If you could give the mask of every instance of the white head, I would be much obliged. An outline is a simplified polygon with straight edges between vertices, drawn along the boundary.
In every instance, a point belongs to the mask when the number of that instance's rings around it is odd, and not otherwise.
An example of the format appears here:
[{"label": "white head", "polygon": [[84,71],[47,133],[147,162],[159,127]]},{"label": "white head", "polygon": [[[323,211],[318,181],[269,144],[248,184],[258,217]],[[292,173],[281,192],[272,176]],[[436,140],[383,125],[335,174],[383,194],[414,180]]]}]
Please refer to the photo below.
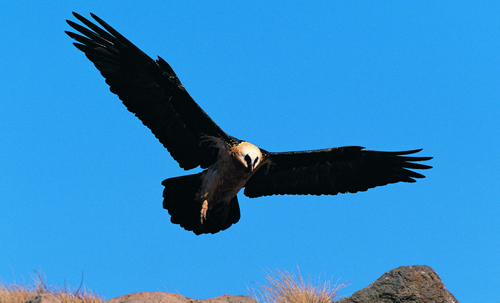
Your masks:
[{"label": "white head", "polygon": [[245,167],[245,172],[252,173],[261,161],[262,159],[262,153],[258,147],[248,142],[243,142],[233,148],[233,155],[235,159]]}]

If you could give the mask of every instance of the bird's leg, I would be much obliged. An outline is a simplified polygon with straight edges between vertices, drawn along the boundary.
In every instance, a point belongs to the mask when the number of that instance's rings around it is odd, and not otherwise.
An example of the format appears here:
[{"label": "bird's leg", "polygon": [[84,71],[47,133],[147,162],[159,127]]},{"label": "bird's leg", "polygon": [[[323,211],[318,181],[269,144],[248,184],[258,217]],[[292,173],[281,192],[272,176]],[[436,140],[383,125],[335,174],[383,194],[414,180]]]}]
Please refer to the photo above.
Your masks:
[{"label": "bird's leg", "polygon": [[206,219],[206,215],[208,208],[208,202],[205,198],[203,201],[201,210],[200,215],[201,224],[203,224]]}]

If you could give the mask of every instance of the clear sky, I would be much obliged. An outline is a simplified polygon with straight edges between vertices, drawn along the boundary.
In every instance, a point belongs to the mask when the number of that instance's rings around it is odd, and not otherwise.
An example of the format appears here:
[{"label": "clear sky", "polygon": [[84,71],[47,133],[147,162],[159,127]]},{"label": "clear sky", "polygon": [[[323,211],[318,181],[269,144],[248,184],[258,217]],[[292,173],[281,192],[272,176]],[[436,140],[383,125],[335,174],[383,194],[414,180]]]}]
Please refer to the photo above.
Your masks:
[{"label": "clear sky", "polygon": [[[264,282],[264,269],[295,270],[297,264],[303,273],[351,283],[341,293],[346,296],[370,284],[387,271],[403,265],[427,265],[433,268],[460,302],[492,302],[500,287],[500,158],[497,153],[500,147],[500,4],[496,1],[383,1],[240,1],[91,1],[14,2],[8,1],[2,5],[0,56],[0,208],[0,276],[6,283],[28,281],[36,269],[45,273],[48,283],[78,285],[83,272],[85,286],[108,298],[143,291],[168,291],[199,299],[228,294],[246,294],[255,282]],[[150,132],[109,90],[100,74],[64,33],[73,10],[89,18],[89,11],[103,18],[154,59],[158,54],[168,61],[194,99],[227,133],[271,151],[305,150],[357,144],[375,150],[399,150],[423,148],[422,156],[434,156],[425,178],[414,184],[389,185],[362,193],[333,196],[274,196],[252,200],[240,194],[241,222],[218,234],[197,236],[170,223],[168,212],[162,208],[162,179],[186,174]]]}]

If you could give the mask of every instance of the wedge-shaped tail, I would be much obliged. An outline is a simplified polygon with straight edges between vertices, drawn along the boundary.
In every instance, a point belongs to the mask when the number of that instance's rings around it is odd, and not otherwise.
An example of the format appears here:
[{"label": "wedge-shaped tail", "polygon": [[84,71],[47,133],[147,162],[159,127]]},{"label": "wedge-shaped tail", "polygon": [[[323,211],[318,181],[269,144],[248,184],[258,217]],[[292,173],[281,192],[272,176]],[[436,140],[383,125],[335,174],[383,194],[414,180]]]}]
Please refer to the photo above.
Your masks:
[{"label": "wedge-shaped tail", "polygon": [[162,183],[165,187],[163,195],[164,199],[163,208],[167,209],[171,217],[171,222],[179,225],[185,229],[192,231],[197,235],[207,233],[216,233],[226,229],[240,220],[240,211],[237,196],[233,197],[229,204],[220,203],[216,203],[212,209],[208,209],[206,219],[202,224],[200,218],[200,212],[202,208],[201,202],[196,200],[196,196],[200,189],[202,182],[202,173],[190,175],[166,179]]}]

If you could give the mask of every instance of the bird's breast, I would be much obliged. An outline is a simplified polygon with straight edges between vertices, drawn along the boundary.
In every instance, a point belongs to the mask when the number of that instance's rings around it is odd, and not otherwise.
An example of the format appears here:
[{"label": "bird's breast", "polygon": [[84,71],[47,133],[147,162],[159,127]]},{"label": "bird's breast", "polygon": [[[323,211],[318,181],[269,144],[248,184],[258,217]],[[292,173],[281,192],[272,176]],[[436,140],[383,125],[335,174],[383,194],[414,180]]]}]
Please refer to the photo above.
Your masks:
[{"label": "bird's breast", "polygon": [[220,159],[211,167],[202,173],[202,185],[199,194],[199,201],[208,200],[209,206],[219,202],[228,203],[236,195],[247,182],[251,175],[246,172],[232,161],[222,161],[225,159]]}]

